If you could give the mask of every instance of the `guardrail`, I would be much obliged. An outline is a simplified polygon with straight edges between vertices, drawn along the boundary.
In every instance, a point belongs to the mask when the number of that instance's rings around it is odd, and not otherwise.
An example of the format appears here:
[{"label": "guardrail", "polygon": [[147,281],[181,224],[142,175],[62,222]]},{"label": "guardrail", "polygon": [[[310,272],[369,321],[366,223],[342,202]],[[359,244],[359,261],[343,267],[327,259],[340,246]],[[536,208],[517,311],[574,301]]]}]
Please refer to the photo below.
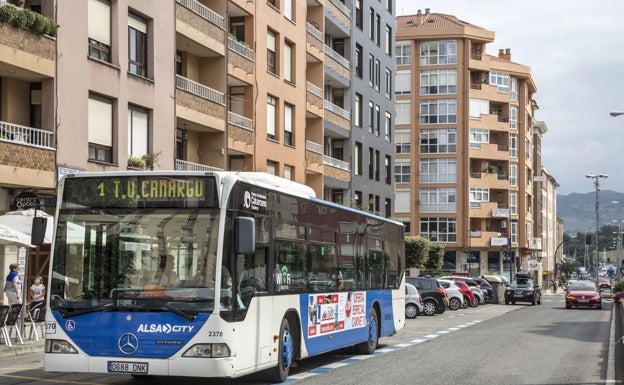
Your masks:
[{"label": "guardrail", "polygon": [[176,74],[176,88],[186,91],[204,99],[209,100],[222,105],[225,105],[225,97],[224,93],[213,89],[209,87]]},{"label": "guardrail", "polygon": [[180,4],[194,13],[208,21],[213,24],[224,30],[225,26],[224,17],[207,7],[197,1],[193,0],[176,0],[176,2]]},{"label": "guardrail", "polygon": [[0,122],[0,141],[13,143],[46,149],[54,150],[53,141],[53,132],[6,122]]}]

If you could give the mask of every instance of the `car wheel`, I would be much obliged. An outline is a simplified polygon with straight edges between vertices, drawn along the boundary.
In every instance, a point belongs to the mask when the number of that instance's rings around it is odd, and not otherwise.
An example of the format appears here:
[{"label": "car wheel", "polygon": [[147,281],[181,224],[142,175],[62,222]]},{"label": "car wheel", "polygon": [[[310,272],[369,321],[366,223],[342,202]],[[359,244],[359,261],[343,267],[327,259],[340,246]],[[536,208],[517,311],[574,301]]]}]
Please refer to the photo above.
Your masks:
[{"label": "car wheel", "polygon": [[406,318],[411,319],[413,319],[417,317],[418,313],[418,308],[415,304],[409,303],[410,304],[406,304],[405,312]]},{"label": "car wheel", "polygon": [[505,304],[508,305],[511,303],[509,301],[505,301]]},{"label": "car wheel", "polygon": [[470,304],[471,307],[477,307],[479,305],[479,301],[478,298],[474,298],[476,299],[472,302]]},{"label": "car wheel", "polygon": [[467,308],[469,304],[469,301],[467,297],[465,296],[464,295],[463,300],[461,307],[463,309]]},{"label": "car wheel", "polygon": [[461,307],[462,303],[461,302],[458,298],[454,297],[450,299],[449,304],[449,308],[452,310],[457,310]]},{"label": "car wheel", "polygon": [[423,313],[428,316],[432,316],[436,313],[437,309],[437,307],[435,301],[431,300],[425,300],[424,302],[424,306]]}]

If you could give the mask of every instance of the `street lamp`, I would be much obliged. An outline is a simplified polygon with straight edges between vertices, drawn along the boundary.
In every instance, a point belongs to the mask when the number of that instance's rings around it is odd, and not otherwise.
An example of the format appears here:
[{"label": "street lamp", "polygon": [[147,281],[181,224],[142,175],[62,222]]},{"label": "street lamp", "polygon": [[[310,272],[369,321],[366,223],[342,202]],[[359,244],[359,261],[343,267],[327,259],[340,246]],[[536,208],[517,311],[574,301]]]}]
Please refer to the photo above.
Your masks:
[{"label": "street lamp", "polygon": [[586,178],[590,179],[594,179],[595,191],[595,211],[596,233],[596,245],[595,247],[596,253],[594,257],[594,279],[597,284],[598,280],[598,275],[599,245],[599,190],[600,192],[599,179],[602,178],[608,178],[608,174],[586,174]]},{"label": "street lamp", "polygon": [[618,111],[612,111],[611,113],[610,111],[610,115],[613,117],[616,117],[622,115],[624,115],[624,112]]}]

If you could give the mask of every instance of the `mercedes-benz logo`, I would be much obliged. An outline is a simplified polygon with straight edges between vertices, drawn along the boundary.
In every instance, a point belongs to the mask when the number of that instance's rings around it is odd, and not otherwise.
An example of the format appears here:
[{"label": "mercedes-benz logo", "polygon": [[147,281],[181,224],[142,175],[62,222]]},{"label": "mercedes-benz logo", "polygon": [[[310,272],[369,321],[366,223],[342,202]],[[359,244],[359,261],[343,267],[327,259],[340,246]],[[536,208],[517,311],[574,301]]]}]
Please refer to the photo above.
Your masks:
[{"label": "mercedes-benz logo", "polygon": [[118,342],[118,346],[121,352],[125,354],[132,354],[136,352],[138,348],[138,338],[134,334],[130,333],[125,333],[119,338]]}]

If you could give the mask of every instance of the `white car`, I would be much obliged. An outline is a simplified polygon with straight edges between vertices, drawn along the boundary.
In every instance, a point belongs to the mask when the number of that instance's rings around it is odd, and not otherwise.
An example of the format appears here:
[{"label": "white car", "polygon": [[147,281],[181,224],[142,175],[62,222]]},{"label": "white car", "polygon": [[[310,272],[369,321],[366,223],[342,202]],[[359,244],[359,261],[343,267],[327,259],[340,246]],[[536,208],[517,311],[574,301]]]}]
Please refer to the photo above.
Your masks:
[{"label": "white car", "polygon": [[464,297],[459,288],[454,281],[445,279],[438,279],[438,281],[442,287],[446,290],[449,298],[449,308],[452,310],[457,310],[461,307],[465,307],[464,303],[465,301]]},{"label": "white car", "polygon": [[423,300],[419,293],[417,288],[413,285],[409,283],[405,283],[405,291],[406,295],[405,302],[405,312],[406,318],[411,319],[415,318],[424,311],[424,307]]}]

